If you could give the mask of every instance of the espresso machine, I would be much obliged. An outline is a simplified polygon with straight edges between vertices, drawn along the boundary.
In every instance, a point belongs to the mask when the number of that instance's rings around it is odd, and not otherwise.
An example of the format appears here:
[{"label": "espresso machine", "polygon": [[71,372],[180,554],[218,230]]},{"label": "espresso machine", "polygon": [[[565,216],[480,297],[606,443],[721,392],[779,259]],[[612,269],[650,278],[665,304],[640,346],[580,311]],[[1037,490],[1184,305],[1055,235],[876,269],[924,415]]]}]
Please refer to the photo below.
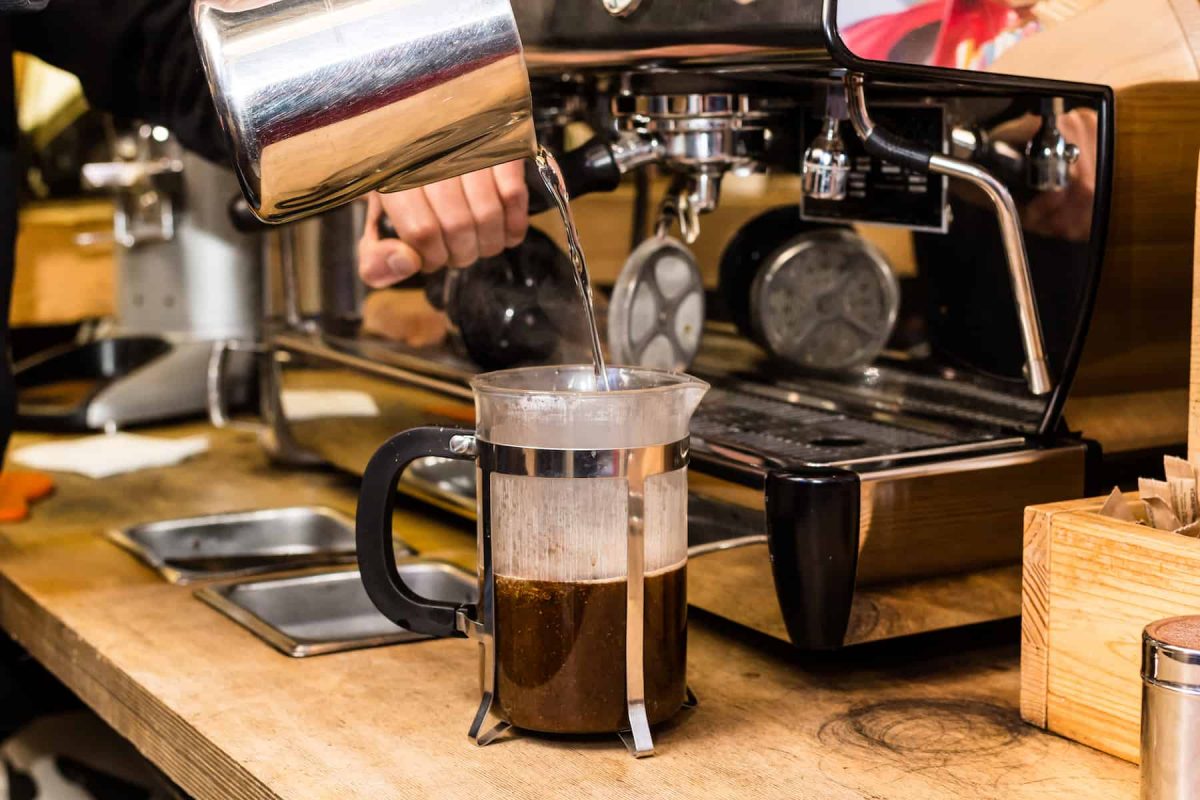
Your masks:
[{"label": "espresso machine", "polygon": [[[111,430],[204,414],[208,403],[207,375],[214,344],[230,340],[253,343],[259,337],[261,238],[236,231],[227,212],[228,201],[238,192],[233,173],[182,149],[169,131],[160,126],[139,123],[113,137],[113,160],[83,165],[83,182],[88,188],[108,190],[114,198],[113,236],[117,258],[117,312],[114,319],[86,331],[79,342],[44,351],[15,366],[15,381],[18,391],[18,426],[28,429],[63,431]],[[250,358],[233,358],[224,372],[224,393],[242,402],[249,398],[254,370]]]},{"label": "espresso machine", "polygon": [[[808,650],[822,650],[1017,616],[1019,610],[1023,507],[1082,495],[1095,448],[1061,419],[1089,327],[1100,276],[1111,191],[1113,97],[1106,87],[922,63],[909,57],[869,60],[847,46],[841,22],[853,0],[670,3],[629,0],[541,0],[514,5],[532,84],[538,140],[566,150],[567,128],[591,131],[586,143],[560,154],[574,195],[634,185],[627,212],[637,239],[608,296],[608,349],[617,362],[688,371],[714,387],[692,419],[689,489],[689,602],[694,606]],[[467,338],[418,349],[361,333],[352,311],[277,322],[269,337],[264,415],[270,441],[288,441],[291,456],[361,474],[379,443],[407,427],[473,421],[471,378],[499,357],[488,345],[525,335],[516,323],[473,345]],[[794,178],[795,195],[749,215],[716,258],[704,263],[691,247],[720,209],[729,183],[762,174]],[[399,484],[404,492],[465,516],[475,514],[474,467],[429,457],[414,464]],[[455,318],[483,312],[481,293],[463,290],[473,268],[429,291]],[[554,362],[575,343],[564,325],[554,347],[513,349],[520,363]],[[504,273],[524,302],[539,302],[520,253],[510,253]],[[340,393],[318,413],[288,414],[290,400],[316,392]],[[902,237],[913,262],[904,270],[875,238],[880,229]],[[497,324],[529,322],[542,318],[523,308]],[[1089,133],[1070,141],[1064,128]]]}]

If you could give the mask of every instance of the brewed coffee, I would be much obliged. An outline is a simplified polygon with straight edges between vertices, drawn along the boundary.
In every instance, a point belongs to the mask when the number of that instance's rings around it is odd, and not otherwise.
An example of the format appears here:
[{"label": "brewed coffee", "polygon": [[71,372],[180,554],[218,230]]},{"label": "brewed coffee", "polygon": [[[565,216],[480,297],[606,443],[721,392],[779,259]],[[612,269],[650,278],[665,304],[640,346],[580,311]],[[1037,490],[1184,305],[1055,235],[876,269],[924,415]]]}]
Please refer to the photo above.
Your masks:
[{"label": "brewed coffee", "polygon": [[[504,717],[517,727],[547,733],[608,733],[627,728],[625,656],[626,580],[563,582],[527,580],[497,576],[495,593],[498,667],[497,700]],[[687,621],[686,564],[645,577],[644,636],[644,676],[647,713],[651,724],[666,721],[682,707],[686,697],[686,631]]]}]

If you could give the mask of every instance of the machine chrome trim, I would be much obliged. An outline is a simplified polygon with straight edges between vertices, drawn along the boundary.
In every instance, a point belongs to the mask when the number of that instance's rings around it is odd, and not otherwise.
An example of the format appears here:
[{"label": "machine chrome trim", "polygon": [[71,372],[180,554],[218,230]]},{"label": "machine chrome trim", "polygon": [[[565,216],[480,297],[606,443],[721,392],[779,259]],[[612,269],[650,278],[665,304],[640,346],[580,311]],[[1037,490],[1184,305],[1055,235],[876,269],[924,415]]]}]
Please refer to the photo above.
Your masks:
[{"label": "machine chrome trim", "polygon": [[1048,450],[1028,449],[992,454],[974,458],[918,464],[866,473],[862,477],[863,482],[877,482],[961,472],[967,470],[974,470],[1035,463],[1063,450],[1081,449],[1083,444],[1073,448],[1057,448]]},{"label": "machine chrome trim", "polygon": [[639,8],[642,0],[601,0],[606,10],[615,17],[626,17],[632,14]]},{"label": "machine chrome trim", "polygon": [[[852,459],[830,462],[823,466],[840,467],[853,467],[871,464],[922,459],[1020,447],[1027,445],[1027,440],[1021,437],[1005,438],[957,445],[913,451],[886,456]],[[903,472],[906,467],[891,471],[895,473]]]}]

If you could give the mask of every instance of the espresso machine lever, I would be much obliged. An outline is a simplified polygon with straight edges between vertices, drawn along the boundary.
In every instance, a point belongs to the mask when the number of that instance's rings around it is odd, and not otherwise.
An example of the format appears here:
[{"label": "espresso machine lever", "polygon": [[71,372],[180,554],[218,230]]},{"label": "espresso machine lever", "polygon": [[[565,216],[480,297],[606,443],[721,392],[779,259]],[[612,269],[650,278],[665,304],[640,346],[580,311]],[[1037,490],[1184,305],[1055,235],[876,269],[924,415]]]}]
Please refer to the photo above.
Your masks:
[{"label": "espresso machine lever", "polygon": [[1019,213],[1007,187],[987,170],[975,164],[925,149],[876,126],[871,118],[866,105],[863,75],[850,72],[845,78],[850,118],[855,131],[871,154],[926,172],[948,176],[970,183],[984,192],[995,208],[1005,250],[1026,359],[1026,377],[1030,391],[1037,396],[1049,394],[1054,388],[1047,361],[1042,330],[1032,283]]}]

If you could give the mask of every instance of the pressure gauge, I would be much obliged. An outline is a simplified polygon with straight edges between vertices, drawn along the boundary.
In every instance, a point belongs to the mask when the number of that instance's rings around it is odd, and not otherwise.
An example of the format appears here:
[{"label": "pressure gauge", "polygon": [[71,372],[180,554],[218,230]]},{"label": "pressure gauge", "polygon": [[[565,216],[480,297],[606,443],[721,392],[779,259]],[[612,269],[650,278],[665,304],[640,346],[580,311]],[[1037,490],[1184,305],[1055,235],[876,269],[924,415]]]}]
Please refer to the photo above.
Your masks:
[{"label": "pressure gauge", "polygon": [[777,357],[806,368],[825,370],[845,370],[869,364],[879,355],[891,336],[899,310],[899,283],[889,263],[876,248],[850,230],[830,229],[803,233],[784,244],[765,260],[751,288],[751,316],[757,338]]},{"label": "pressure gauge", "polygon": [[700,271],[694,257],[687,247],[674,238],[657,236],[644,242],[631,254],[616,283],[609,309],[609,347],[612,360],[616,364],[668,370],[686,370],[691,364],[699,350],[705,318],[705,293]]}]

